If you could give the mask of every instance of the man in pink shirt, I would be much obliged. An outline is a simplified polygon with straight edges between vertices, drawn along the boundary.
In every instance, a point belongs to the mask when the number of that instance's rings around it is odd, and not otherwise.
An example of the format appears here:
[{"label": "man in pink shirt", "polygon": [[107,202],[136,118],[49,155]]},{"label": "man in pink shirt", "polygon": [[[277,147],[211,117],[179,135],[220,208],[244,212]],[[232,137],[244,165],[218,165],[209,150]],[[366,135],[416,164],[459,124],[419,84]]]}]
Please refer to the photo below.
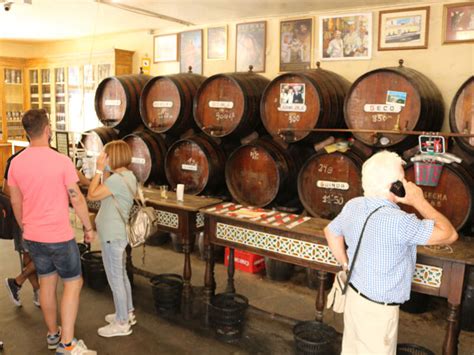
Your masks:
[{"label": "man in pink shirt", "polygon": [[[47,341],[49,349],[56,349],[56,354],[90,354],[82,340],[78,341],[74,338],[74,326],[77,315],[82,279],[79,250],[74,238],[74,232],[69,222],[69,200],[84,226],[85,240],[91,242],[95,237],[89,218],[86,202],[77,185],[78,178],[74,166],[69,158],[55,151],[49,147],[52,132],[46,110],[29,110],[23,115],[22,124],[30,140],[30,146],[20,155],[12,161],[8,177],[12,205],[16,220],[23,232],[23,237],[36,267],[40,282],[40,304],[48,330]],[[62,328],[57,325],[57,308],[56,291],[59,276],[63,280],[64,290],[61,302],[61,320]]]}]

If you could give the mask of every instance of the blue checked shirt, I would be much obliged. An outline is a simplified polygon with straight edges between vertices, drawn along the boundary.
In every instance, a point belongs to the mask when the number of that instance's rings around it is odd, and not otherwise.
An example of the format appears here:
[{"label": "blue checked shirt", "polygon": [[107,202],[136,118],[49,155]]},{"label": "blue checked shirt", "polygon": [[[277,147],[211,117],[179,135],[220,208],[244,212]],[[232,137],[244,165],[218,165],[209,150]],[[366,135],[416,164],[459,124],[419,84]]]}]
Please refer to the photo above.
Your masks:
[{"label": "blue checked shirt", "polygon": [[409,214],[401,210],[398,205],[382,198],[368,197],[357,197],[347,202],[340,214],[328,225],[329,230],[337,236],[343,236],[348,249],[349,267],[352,268],[352,262],[363,225],[369,214],[379,206],[384,206],[373,214],[367,224],[350,281],[361,293],[373,300],[386,303],[403,303],[409,299],[412,277],[415,269],[417,245],[425,245],[431,236],[435,221],[418,219],[415,214]]}]

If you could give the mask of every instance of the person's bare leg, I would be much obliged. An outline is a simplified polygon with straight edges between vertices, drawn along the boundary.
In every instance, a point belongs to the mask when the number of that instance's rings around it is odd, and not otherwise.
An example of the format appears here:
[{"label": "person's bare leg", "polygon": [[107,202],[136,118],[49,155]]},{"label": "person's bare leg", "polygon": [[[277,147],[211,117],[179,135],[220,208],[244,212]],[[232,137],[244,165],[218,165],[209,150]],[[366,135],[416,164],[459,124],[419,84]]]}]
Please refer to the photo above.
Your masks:
[{"label": "person's bare leg", "polygon": [[43,314],[44,320],[47,326],[49,334],[55,334],[58,332],[57,317],[57,299],[56,292],[58,279],[58,275],[56,273],[51,275],[39,278],[40,288],[40,299],[41,309]]},{"label": "person's bare leg", "polygon": [[38,290],[40,286],[39,285],[38,276],[36,272],[36,268],[29,254],[30,253],[25,253],[23,258],[24,268],[29,270],[28,271],[29,275],[27,277],[31,284],[34,290]]},{"label": "person's bare leg", "polygon": [[63,295],[61,301],[61,314],[62,334],[61,343],[66,344],[70,343],[74,337],[74,327],[77,315],[79,304],[80,292],[82,287],[83,281],[82,277],[72,280],[64,281],[64,288]]},{"label": "person's bare leg", "polygon": [[28,253],[24,253],[23,258],[23,263],[24,267],[22,271],[15,279],[16,284],[20,286],[22,286],[24,282],[28,279],[29,279],[34,289],[38,289],[39,285],[35,266],[30,257]]}]

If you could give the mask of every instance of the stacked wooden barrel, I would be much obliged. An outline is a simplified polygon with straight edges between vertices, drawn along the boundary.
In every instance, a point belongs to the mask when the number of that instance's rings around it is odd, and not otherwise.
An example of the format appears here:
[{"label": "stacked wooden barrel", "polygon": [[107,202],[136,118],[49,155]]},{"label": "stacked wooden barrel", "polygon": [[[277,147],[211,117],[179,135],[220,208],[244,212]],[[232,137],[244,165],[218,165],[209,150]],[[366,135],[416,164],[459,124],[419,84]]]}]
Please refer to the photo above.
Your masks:
[{"label": "stacked wooden barrel", "polygon": [[[431,80],[418,71],[403,66],[403,59],[398,67],[381,68],[364,74],[355,81],[346,97],[344,107],[345,118],[348,128],[356,129],[418,131],[440,131],[443,121],[444,106],[440,92]],[[370,146],[399,151],[403,151],[417,144],[417,136],[389,134],[353,133],[355,138]]]},{"label": "stacked wooden barrel", "polygon": [[142,119],[146,127],[153,132],[173,135],[178,136],[190,129],[197,128],[193,118],[193,101],[197,90],[206,78],[200,75],[188,73],[180,74],[153,77],[144,87],[140,99],[140,111]]},{"label": "stacked wooden barrel", "polygon": [[255,131],[264,132],[261,124],[259,107],[262,93],[269,81],[269,80],[262,76],[249,71],[248,73],[236,73],[218,74],[210,77],[202,83],[196,95],[194,102],[194,117],[199,128],[206,134],[212,137],[217,137],[238,140],[250,134]]},{"label": "stacked wooden barrel", "polygon": [[[283,74],[274,79],[266,88],[261,101],[261,113],[262,121],[267,131],[274,137],[283,136],[288,143],[298,142],[304,140],[319,141],[326,137],[326,134],[319,132],[311,132],[312,128],[344,128],[343,104],[345,96],[349,90],[350,84],[346,79],[333,72],[321,69],[318,63],[318,69]],[[286,129],[296,130],[280,132]]]},{"label": "stacked wooden barrel", "polygon": [[127,75],[110,77],[103,80],[99,85],[96,91],[95,100],[95,109],[98,117],[102,124],[107,127],[113,127],[119,130],[121,137],[131,132],[141,124],[141,120],[139,110],[139,101],[142,89],[151,77],[143,74],[137,75]]}]

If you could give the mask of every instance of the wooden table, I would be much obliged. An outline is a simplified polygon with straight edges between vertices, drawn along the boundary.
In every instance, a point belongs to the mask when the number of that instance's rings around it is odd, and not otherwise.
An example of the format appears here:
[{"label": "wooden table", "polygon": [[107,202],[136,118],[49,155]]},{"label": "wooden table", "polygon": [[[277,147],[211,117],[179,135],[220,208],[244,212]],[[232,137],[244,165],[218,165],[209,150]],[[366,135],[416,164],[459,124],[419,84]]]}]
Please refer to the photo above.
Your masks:
[{"label": "wooden table", "polygon": [[[247,251],[282,261],[318,270],[318,277],[320,282],[316,298],[316,320],[322,321],[325,301],[325,293],[324,286],[327,276],[327,272],[336,273],[340,268],[327,245],[323,233],[323,229],[329,221],[317,218],[313,218],[291,229],[284,226],[274,226],[255,221],[233,217],[213,211],[208,208],[200,210],[205,216],[205,232],[206,266],[204,296],[208,305],[215,292],[213,245],[219,245]],[[464,287],[464,277],[467,265],[474,265],[474,245],[465,241],[459,241],[452,245],[452,254],[442,250],[437,251],[423,247],[419,247],[415,274],[413,278],[412,289],[418,292],[447,298],[449,307],[448,322],[446,334],[443,346],[443,354],[457,354],[461,297]],[[233,275],[234,271],[233,263],[233,253],[229,256],[228,283],[227,291],[234,291]]]},{"label": "wooden table", "polygon": [[[184,201],[177,201],[175,192],[167,192],[167,199],[161,198],[159,190],[151,188],[144,188],[143,190],[147,205],[152,206],[155,210],[156,222],[159,230],[174,233],[178,235],[183,243],[184,259],[183,282],[183,298],[188,301],[191,294],[191,281],[192,271],[190,257],[191,245],[194,240],[193,235],[204,230],[204,217],[198,210],[221,202],[220,199],[189,195],[184,194]],[[127,247],[127,264],[133,271],[150,277],[152,274],[133,266],[131,255],[131,248]],[[88,201],[88,205],[91,210],[98,210],[100,207],[100,201],[96,202]]]},{"label": "wooden table", "polygon": [[198,210],[221,202],[220,199],[189,195],[185,194],[183,201],[177,201],[175,192],[167,192],[167,199],[161,198],[159,190],[148,188],[144,188],[144,194],[148,205],[152,206],[155,210],[157,225],[160,230],[177,234],[180,238],[183,245],[184,259],[183,282],[183,298],[188,301],[191,294],[191,280],[192,272],[190,256],[191,249],[191,245],[194,240],[193,236],[204,229],[204,217]]}]

